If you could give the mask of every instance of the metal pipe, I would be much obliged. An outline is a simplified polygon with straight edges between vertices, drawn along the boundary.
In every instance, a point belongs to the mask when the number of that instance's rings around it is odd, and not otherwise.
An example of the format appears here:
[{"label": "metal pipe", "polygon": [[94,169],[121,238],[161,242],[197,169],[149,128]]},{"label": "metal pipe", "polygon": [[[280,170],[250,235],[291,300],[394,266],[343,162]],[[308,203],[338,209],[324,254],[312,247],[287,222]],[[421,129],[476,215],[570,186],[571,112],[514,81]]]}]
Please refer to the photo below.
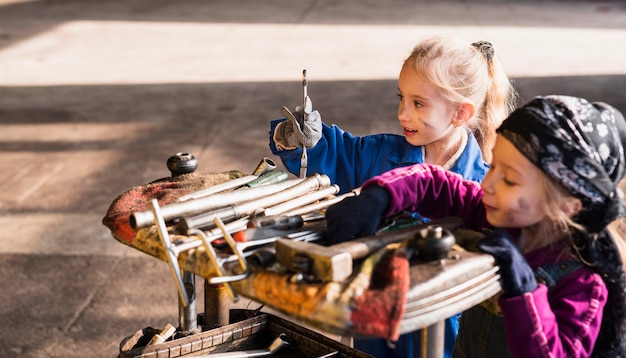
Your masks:
[{"label": "metal pipe", "polygon": [[[262,197],[252,200],[246,201],[234,206],[224,208],[200,215],[191,217],[182,217],[179,222],[179,227],[183,232],[188,231],[193,228],[204,228],[212,226],[216,217],[225,220],[237,219],[245,216],[257,214],[263,211],[265,207],[270,207],[279,204],[310,192],[330,186],[330,181],[329,176],[317,174],[313,175],[304,179],[298,183],[281,191]],[[258,187],[263,188],[264,186]]]},{"label": "metal pipe", "polygon": [[313,203],[325,198],[329,196],[337,194],[339,190],[339,186],[335,184],[328,187],[324,188],[311,192],[274,206],[265,209],[264,214],[268,216],[280,215],[293,209],[301,207],[304,205]]},{"label": "metal pipe", "polygon": [[178,200],[181,201],[198,198],[224,191],[237,188],[247,184],[257,179],[261,176],[272,171],[276,168],[276,165],[270,158],[264,157],[257,166],[251,175],[246,176],[228,181],[220,184],[213,185],[207,188],[179,197]]},{"label": "metal pipe", "polygon": [[444,321],[440,321],[422,330],[422,352],[421,356],[427,358],[436,358],[444,356],[444,346],[445,328]]},{"label": "metal pipe", "polygon": [[210,326],[216,325],[220,326],[224,326],[230,323],[229,318],[230,297],[224,284],[216,285],[208,284],[208,280],[205,280],[204,285],[204,313],[205,325]]},{"label": "metal pipe", "polygon": [[360,191],[360,187],[351,191],[338,196],[331,197],[319,202],[308,205],[303,206],[284,213],[282,215],[294,216],[307,214],[319,211],[328,207],[342,200],[347,197],[358,195]]},{"label": "metal pipe", "polygon": [[[172,252],[174,252],[176,256],[181,252],[202,246],[201,240],[195,239],[188,239],[180,243],[173,243],[171,248]],[[227,231],[232,234],[236,232],[246,230],[250,218],[244,218],[228,223],[224,225]],[[222,238],[222,230],[216,227],[209,230],[204,231],[206,239],[211,241],[218,238]]]},{"label": "metal pipe", "polygon": [[182,332],[192,332],[197,328],[196,305],[195,274],[182,270],[183,283],[189,300],[188,304],[186,305],[179,299],[179,326]]},{"label": "metal pipe", "polygon": [[258,178],[255,174],[242,177],[238,178],[222,183],[211,186],[205,189],[199,190],[182,196],[177,199],[182,202],[191,199],[195,199],[228,190],[237,188],[242,186]]},{"label": "metal pipe", "polygon": [[272,171],[276,169],[276,165],[274,161],[269,158],[265,157],[259,162],[259,163],[253,172],[252,175],[260,176],[264,174]]},{"label": "metal pipe", "polygon": [[[252,188],[247,187],[224,193],[220,193],[181,202],[176,202],[164,205],[160,208],[162,218],[166,221],[174,219],[179,217],[195,215],[208,211],[227,206],[267,196],[284,190],[302,182],[307,179],[291,179],[280,183],[264,185]],[[151,211],[139,211],[131,213],[129,218],[131,227],[135,229],[150,226],[154,224],[154,218]]]},{"label": "metal pipe", "polygon": [[258,209],[272,206],[304,194],[308,192],[320,189],[331,185],[330,178],[326,175],[316,173],[311,176],[304,179],[301,182],[286,189],[269,196],[245,202],[233,208],[238,217],[254,214]]}]

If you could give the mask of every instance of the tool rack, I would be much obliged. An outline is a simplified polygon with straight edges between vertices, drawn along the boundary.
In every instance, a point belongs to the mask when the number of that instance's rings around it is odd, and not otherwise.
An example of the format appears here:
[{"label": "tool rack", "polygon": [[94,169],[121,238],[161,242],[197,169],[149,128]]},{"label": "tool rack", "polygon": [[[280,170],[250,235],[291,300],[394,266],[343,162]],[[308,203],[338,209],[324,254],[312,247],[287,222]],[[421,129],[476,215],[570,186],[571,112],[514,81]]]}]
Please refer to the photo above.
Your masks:
[{"label": "tool rack", "polygon": [[[165,218],[157,201],[153,199],[149,205],[161,247],[157,256],[167,261],[178,291],[179,311],[178,334],[173,339],[149,345],[149,340],[159,337],[160,331],[144,329],[124,339],[120,344],[120,358],[135,357],[181,357],[185,356],[234,357],[233,350],[239,351],[244,356],[280,356],[281,346],[290,346],[292,355],[295,348],[302,357],[368,357],[369,355],[296,324],[300,321],[330,334],[351,335],[350,331],[317,321],[311,321],[304,317],[294,317],[294,321],[287,321],[266,313],[243,310],[230,310],[230,303],[241,295],[274,309],[285,312],[280,304],[241,284],[257,273],[251,271],[246,253],[239,249],[229,232],[238,225],[236,220],[225,224],[219,217],[213,217],[217,231],[215,237],[222,237],[233,253],[227,260],[222,259],[212,246],[213,237],[205,232],[192,243],[172,239],[165,224]],[[423,330],[427,344],[422,353],[425,358],[443,357],[444,320],[493,296],[500,290],[499,277],[491,255],[468,252],[455,245],[445,256],[435,260],[412,263],[410,267],[411,284],[406,300],[406,310],[400,325],[400,334]],[[215,270],[209,274],[204,274],[204,313],[196,314],[196,299],[195,274],[180,266],[179,261],[186,251],[201,246]],[[167,164],[174,176],[173,166],[180,170],[180,160],[171,162],[171,157]],[[289,332],[289,341],[281,341],[281,333]],[[195,260],[191,254],[182,260],[187,262]],[[194,165],[182,165],[187,170],[195,170]],[[303,206],[300,201],[291,206]],[[184,160],[194,159],[191,155]],[[276,337],[272,343],[271,336]],[[225,269],[227,263],[230,270]]]}]

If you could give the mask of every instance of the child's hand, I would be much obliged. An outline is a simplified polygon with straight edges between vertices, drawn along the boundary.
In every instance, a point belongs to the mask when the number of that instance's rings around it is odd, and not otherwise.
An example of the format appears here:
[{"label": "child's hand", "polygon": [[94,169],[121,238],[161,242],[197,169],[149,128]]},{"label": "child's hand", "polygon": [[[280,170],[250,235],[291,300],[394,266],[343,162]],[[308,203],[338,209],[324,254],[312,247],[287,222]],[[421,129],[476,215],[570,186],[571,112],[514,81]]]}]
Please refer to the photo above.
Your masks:
[{"label": "child's hand", "polygon": [[348,197],[337,203],[328,207],[325,215],[327,223],[327,236],[330,242],[334,244],[350,240],[354,238],[369,236],[373,235],[376,231],[380,223],[383,214],[389,202],[389,194],[386,189],[374,185],[366,188],[361,191],[360,195]]},{"label": "child's hand", "polygon": [[321,116],[317,110],[313,111],[310,97],[305,98],[306,106],[297,106],[293,114],[287,107],[283,107],[281,111],[287,120],[278,125],[274,135],[274,139],[279,149],[287,150],[305,147],[309,148],[314,147],[320,139],[322,135],[322,125]]},{"label": "child's hand", "polygon": [[521,295],[527,292],[534,291],[537,287],[537,282],[532,269],[528,264],[525,258],[518,249],[515,244],[511,242],[505,231],[496,231],[485,238],[478,243],[478,247],[483,251],[494,256],[497,265],[500,268],[501,282],[504,292],[503,297],[512,297]]}]

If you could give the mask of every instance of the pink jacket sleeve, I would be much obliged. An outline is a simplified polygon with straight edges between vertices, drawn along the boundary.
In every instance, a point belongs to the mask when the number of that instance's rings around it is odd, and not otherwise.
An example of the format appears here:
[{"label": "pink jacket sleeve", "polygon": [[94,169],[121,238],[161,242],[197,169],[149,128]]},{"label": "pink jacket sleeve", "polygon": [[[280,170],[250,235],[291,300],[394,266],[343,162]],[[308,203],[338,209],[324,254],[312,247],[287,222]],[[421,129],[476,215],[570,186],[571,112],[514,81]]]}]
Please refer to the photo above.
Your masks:
[{"label": "pink jacket sleeve", "polygon": [[466,227],[470,229],[479,230],[488,225],[485,218],[485,209],[481,202],[483,194],[482,190],[477,182],[465,180],[458,174],[445,170],[438,166],[427,164],[417,164],[412,166],[398,168],[384,173],[369,180],[363,184],[362,188],[372,185],[378,185],[388,190],[390,194],[390,202],[385,214],[386,216],[408,210],[418,213],[431,219],[437,219],[449,216],[456,216],[463,219]]},{"label": "pink jacket sleeve", "polygon": [[602,278],[587,267],[573,272],[560,280],[549,292],[546,286],[542,284],[534,291],[520,296],[499,300],[499,304],[505,320],[505,326],[511,352],[513,357],[549,357],[554,358],[561,357],[576,358],[589,357],[592,351],[600,329],[603,310],[607,300],[607,290]]}]

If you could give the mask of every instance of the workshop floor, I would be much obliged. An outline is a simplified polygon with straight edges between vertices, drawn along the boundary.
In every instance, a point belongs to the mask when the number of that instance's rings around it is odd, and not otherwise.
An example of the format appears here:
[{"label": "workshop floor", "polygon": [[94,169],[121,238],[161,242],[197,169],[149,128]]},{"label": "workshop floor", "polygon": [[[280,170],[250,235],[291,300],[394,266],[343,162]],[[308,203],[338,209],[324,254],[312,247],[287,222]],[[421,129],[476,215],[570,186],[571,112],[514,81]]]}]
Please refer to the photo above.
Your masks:
[{"label": "workshop floor", "polygon": [[[396,100],[398,68],[419,38],[436,33],[458,34],[470,41],[491,40],[524,101],[541,94],[570,94],[610,103],[626,113],[626,4],[620,1],[496,0],[430,2],[425,0],[317,0],[303,1],[281,0],[198,0],[56,1],[0,0],[0,167],[0,285],[0,357],[117,357],[120,340],[145,326],[160,327],[178,322],[177,292],[166,264],[117,242],[100,222],[112,200],[125,189],[167,176],[166,159],[177,152],[193,153],[199,160],[199,172],[218,172],[235,169],[250,173],[264,155],[273,158],[267,146],[269,121],[280,116],[280,106],[294,107],[301,101],[301,71],[307,69],[311,99],[327,123],[334,123],[354,133],[397,132]],[[257,303],[243,300],[238,307],[259,308]]]}]

